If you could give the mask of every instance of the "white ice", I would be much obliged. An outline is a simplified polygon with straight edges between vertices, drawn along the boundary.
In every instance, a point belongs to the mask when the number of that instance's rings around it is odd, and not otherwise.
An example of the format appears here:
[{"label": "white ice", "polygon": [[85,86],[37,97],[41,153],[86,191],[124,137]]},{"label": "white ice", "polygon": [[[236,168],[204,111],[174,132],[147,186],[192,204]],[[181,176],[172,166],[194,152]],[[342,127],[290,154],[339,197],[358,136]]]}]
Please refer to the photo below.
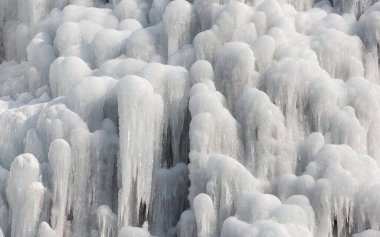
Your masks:
[{"label": "white ice", "polygon": [[25,237],[304,237],[380,237],[380,59],[380,3],[374,0],[61,0],[0,0],[0,236]]}]

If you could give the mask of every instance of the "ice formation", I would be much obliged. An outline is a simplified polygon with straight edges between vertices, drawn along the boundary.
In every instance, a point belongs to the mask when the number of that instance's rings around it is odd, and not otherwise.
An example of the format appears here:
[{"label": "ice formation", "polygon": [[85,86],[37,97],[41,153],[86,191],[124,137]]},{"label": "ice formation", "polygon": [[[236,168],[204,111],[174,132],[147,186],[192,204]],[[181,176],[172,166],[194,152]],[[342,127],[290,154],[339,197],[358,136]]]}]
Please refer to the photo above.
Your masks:
[{"label": "ice formation", "polygon": [[19,237],[303,237],[380,237],[380,4],[375,0],[105,0],[0,0],[0,236]]}]

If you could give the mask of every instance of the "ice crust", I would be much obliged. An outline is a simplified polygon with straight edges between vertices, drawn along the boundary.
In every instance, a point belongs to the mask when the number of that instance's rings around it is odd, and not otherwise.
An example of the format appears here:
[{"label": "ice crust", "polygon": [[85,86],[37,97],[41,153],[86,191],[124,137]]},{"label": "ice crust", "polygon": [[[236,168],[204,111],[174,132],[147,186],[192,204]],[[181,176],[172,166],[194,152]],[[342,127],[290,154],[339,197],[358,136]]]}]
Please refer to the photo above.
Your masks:
[{"label": "ice crust", "polygon": [[380,237],[380,63],[380,4],[375,0],[238,0],[0,0],[0,236],[23,237],[293,237]]}]

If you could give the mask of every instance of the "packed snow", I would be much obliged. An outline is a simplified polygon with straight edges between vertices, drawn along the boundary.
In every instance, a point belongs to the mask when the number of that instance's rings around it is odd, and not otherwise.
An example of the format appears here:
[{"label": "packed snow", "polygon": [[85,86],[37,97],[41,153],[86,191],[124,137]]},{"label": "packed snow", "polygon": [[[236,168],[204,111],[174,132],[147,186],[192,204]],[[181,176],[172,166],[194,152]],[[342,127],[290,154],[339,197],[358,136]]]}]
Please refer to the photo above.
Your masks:
[{"label": "packed snow", "polygon": [[380,3],[374,0],[109,0],[0,0],[0,236],[13,237],[304,237],[380,237]]}]

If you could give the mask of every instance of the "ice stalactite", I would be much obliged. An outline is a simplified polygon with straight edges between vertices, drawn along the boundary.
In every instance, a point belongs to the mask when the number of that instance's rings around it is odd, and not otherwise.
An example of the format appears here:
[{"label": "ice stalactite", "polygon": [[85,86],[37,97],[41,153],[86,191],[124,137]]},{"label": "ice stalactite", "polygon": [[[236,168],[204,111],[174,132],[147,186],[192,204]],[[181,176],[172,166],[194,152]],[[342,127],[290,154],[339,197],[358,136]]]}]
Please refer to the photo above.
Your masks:
[{"label": "ice stalactite", "polygon": [[43,237],[63,236],[68,237],[219,237],[243,236],[310,237],[378,237],[380,228],[379,221],[380,150],[378,144],[380,136],[379,35],[380,4],[372,0],[338,0],[324,1],[302,0],[173,0],[16,0],[0,0],[0,236]]},{"label": "ice stalactite", "polygon": [[374,80],[378,84],[379,70],[378,66],[379,62],[379,32],[378,28],[379,10],[379,6],[380,5],[376,4],[367,9],[359,19],[358,26],[356,30],[359,36],[362,40],[366,47],[366,51],[365,64],[368,68],[368,72],[366,76],[370,79]]},{"label": "ice stalactite", "polygon": [[40,167],[37,159],[31,154],[24,154],[18,156],[12,163],[9,175],[7,188],[6,191],[10,207],[11,225],[11,236],[15,237],[28,236],[35,236],[37,232],[44,199],[45,189],[41,181]]},{"label": "ice stalactite", "polygon": [[86,63],[79,58],[75,57],[71,57],[65,58],[57,58],[51,65],[49,75],[50,80],[49,84],[52,91],[52,96],[57,97],[62,96],[67,94],[69,89],[74,85],[82,78],[90,75],[91,71],[88,67]]},{"label": "ice stalactite", "polygon": [[169,57],[180,48],[187,43],[191,42],[192,38],[195,34],[196,26],[196,20],[195,13],[190,3],[186,1],[180,0],[176,0],[168,4],[168,5],[165,9],[163,16],[163,21],[168,40],[167,44]]},{"label": "ice stalactite", "polygon": [[65,216],[67,215],[66,205],[67,206],[69,179],[70,172],[71,168],[71,151],[70,146],[65,140],[61,139],[57,139],[52,142],[49,148],[48,156],[50,173],[51,175],[53,195],[52,200],[51,216],[50,218],[51,226],[54,230],[56,236],[63,236],[65,220]]},{"label": "ice stalactite", "polygon": [[266,94],[256,89],[250,89],[241,96],[238,102],[237,111],[244,111],[236,116],[241,125],[242,123],[242,128],[245,144],[245,165],[253,174],[259,178],[273,182],[275,181],[275,178],[284,173],[294,173],[297,163],[296,157],[296,152],[291,143],[286,140],[286,132],[283,115],[277,106],[273,105]]},{"label": "ice stalactite", "polygon": [[107,205],[99,206],[97,210],[98,225],[98,229],[99,237],[109,237],[116,236],[117,230],[117,217]]},{"label": "ice stalactite", "polygon": [[[118,90],[118,97],[120,125],[120,157],[118,162],[121,167],[120,173],[121,179],[121,184],[119,200],[119,215],[118,222],[120,227],[132,225],[137,226],[141,226],[146,220],[150,204],[152,189],[152,178],[159,167],[161,152],[158,142],[162,127],[161,120],[162,122],[163,103],[161,97],[153,92],[152,86],[143,78],[135,76],[127,76],[121,80]],[[140,132],[145,130],[145,134]]]},{"label": "ice stalactite", "polygon": [[239,96],[244,93],[246,88],[255,87],[257,79],[257,74],[255,71],[255,58],[248,44],[234,42],[225,44],[218,52],[216,56],[215,69],[215,85],[218,91],[224,94],[226,98],[227,106],[233,113],[235,112],[234,107]]}]

